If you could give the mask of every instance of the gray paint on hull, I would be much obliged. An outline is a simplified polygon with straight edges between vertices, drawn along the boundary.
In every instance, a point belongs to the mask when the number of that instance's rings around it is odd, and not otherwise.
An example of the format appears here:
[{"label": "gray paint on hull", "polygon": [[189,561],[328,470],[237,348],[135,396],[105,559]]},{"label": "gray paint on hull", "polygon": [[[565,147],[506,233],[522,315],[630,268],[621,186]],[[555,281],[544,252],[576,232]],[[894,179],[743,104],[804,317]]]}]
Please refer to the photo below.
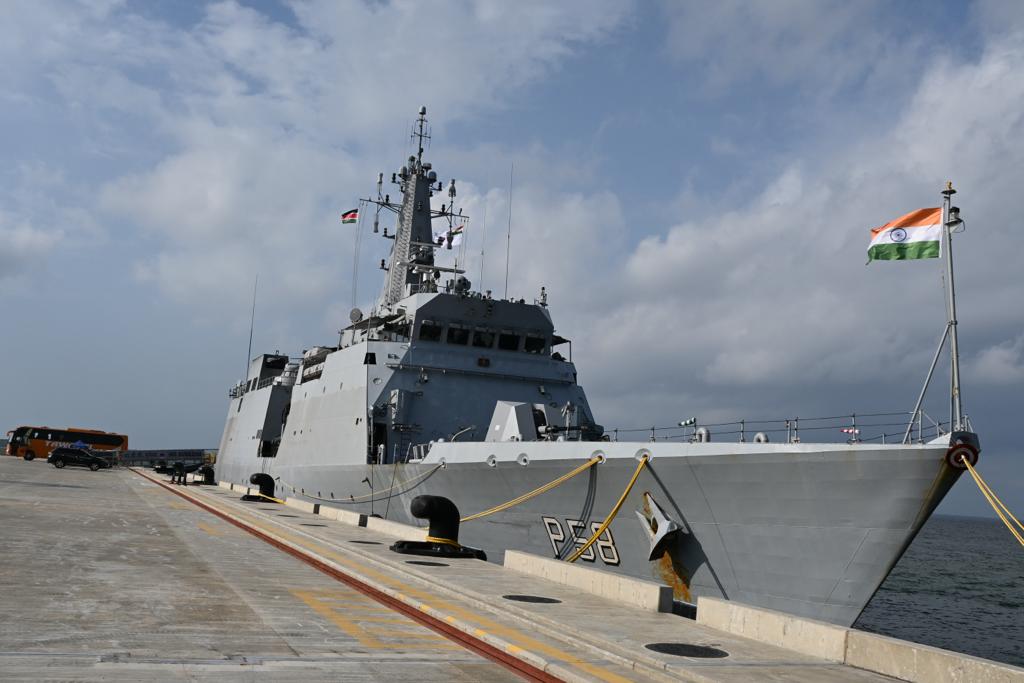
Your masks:
[{"label": "gray paint on hull", "polygon": [[[689,531],[671,550],[673,560],[688,576],[692,597],[709,594],[844,625],[851,625],[931,511],[960,474],[944,463],[945,446],[914,446],[901,449],[837,446],[835,450],[683,456],[657,455],[640,478],[610,530],[622,564],[612,568],[596,557],[593,566],[650,579],[660,579],[657,563],[648,562],[649,540],[634,512],[647,490],[667,513]],[[485,463],[431,463],[367,466],[288,465],[285,459],[270,465],[270,472],[297,490],[281,489],[281,494],[333,499],[338,507],[379,514],[408,523],[419,523],[407,514],[412,497],[422,494],[443,495],[453,500],[466,516],[531,490],[572,469],[589,456],[592,444],[557,444],[577,450],[575,459],[535,457],[555,444],[521,443],[514,448],[535,453],[528,467],[507,460],[492,468]],[[638,461],[625,453],[648,448],[650,444],[601,444],[609,460],[557,488],[507,512],[463,525],[461,542],[486,549],[491,560],[499,561],[509,547],[548,556],[554,554],[542,516],[581,520],[588,524],[601,521],[622,492]],[[449,449],[482,453],[506,444],[449,444]],[[247,481],[243,467],[225,468],[223,479]],[[377,495],[371,507],[363,478],[372,477]],[[415,481],[411,487],[398,487],[389,504],[386,490],[396,482]]]}]

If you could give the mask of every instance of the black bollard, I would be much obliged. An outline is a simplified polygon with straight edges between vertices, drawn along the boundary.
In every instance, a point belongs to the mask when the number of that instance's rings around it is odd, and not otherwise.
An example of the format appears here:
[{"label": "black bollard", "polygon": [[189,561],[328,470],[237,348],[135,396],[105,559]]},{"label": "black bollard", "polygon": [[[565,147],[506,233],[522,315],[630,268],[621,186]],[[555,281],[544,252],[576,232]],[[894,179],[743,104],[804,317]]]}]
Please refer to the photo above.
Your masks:
[{"label": "black bollard", "polygon": [[272,500],[267,500],[274,498],[275,486],[275,479],[266,473],[253,473],[250,478],[250,484],[258,486],[260,495],[245,495],[240,499],[247,502],[276,502]]},{"label": "black bollard", "polygon": [[426,541],[399,541],[390,546],[391,550],[397,553],[436,556],[450,558],[473,558],[486,560],[486,554],[482,550],[460,545],[458,539],[460,516],[457,506],[450,500],[441,496],[419,495],[410,504],[410,512],[416,518],[429,520],[429,529]]},{"label": "black bollard", "polygon": [[202,476],[202,484],[207,485],[215,485],[215,473],[214,468],[209,465],[202,465],[196,472]]}]

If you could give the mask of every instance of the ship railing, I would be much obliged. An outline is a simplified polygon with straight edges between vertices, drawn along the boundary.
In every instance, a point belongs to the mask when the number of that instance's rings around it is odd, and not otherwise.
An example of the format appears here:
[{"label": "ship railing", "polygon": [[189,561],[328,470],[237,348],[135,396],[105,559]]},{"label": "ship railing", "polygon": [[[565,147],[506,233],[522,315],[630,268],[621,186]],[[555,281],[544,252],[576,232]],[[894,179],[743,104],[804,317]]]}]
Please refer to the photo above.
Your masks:
[{"label": "ship railing", "polygon": [[949,422],[935,420],[922,410],[908,411],[861,413],[806,418],[799,417],[717,422],[704,422],[691,418],[672,426],[659,426],[606,429],[603,437],[608,441],[634,440],[681,442],[701,442],[712,441],[806,443],[850,443],[875,442],[883,444],[922,443],[949,433]]}]

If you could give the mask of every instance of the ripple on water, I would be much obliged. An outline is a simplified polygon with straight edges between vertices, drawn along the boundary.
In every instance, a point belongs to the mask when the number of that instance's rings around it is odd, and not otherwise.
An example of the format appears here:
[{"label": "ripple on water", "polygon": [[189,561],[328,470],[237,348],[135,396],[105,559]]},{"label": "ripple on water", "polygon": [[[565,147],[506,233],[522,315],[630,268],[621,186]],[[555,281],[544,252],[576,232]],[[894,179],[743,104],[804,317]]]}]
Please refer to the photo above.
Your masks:
[{"label": "ripple on water", "polygon": [[997,519],[932,516],[855,623],[857,628],[1024,667],[1024,619],[1020,613],[1024,603],[1024,585],[1018,547],[1007,542],[1005,529]]}]

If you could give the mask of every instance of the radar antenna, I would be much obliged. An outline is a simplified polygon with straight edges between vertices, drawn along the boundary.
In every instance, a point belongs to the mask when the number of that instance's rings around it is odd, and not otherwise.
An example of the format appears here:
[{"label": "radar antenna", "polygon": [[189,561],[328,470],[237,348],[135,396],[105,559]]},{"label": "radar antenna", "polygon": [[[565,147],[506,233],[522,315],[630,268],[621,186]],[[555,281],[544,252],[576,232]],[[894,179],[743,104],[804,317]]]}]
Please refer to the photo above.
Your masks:
[{"label": "radar antenna", "polygon": [[431,137],[429,126],[427,125],[426,110],[426,106],[421,106],[419,110],[415,128],[411,137],[417,138],[418,148],[416,160],[418,165],[422,163],[422,157],[424,150],[424,141],[429,141]]}]

